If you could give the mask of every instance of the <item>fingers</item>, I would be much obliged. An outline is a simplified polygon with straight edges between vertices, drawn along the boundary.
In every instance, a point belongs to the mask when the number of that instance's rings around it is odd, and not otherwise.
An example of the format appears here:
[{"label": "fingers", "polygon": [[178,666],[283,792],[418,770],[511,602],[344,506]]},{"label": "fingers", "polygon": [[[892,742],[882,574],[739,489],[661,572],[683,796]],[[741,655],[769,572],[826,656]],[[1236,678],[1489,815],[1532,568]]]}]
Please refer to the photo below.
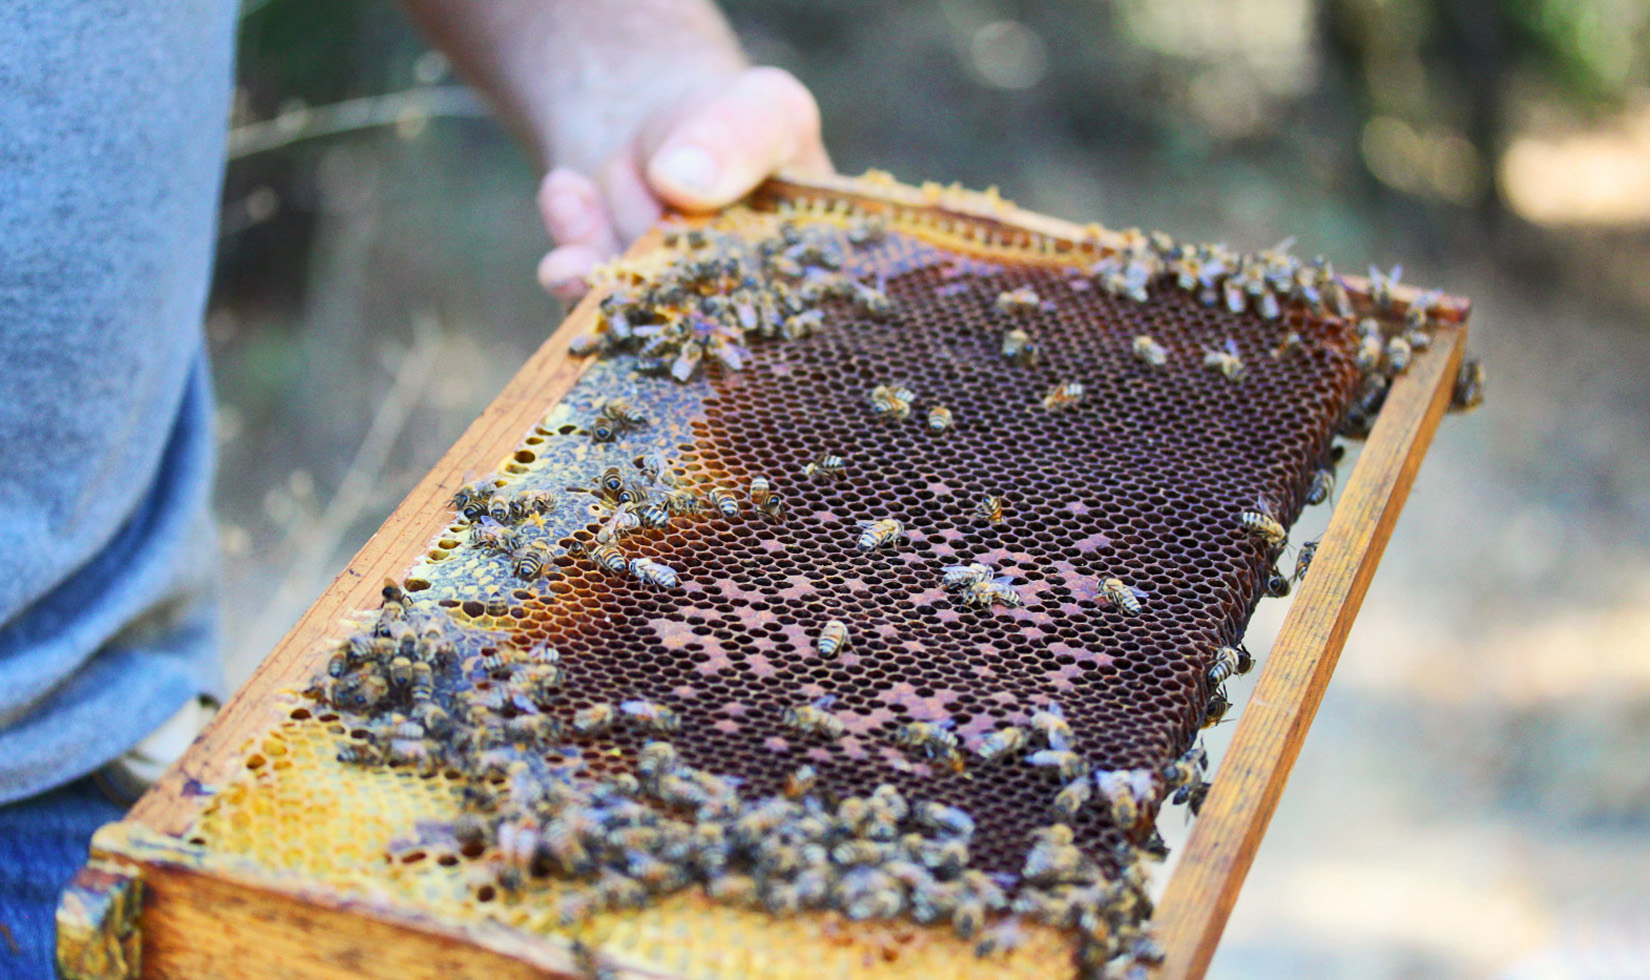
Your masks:
[{"label": "fingers", "polygon": [[821,141],[819,112],[812,94],[790,73],[774,68],[752,68],[738,75],[732,83],[673,126],[655,151],[648,155],[645,175],[648,184],[661,200],[684,210],[703,211],[725,206],[743,196],[769,175],[784,168],[807,174],[830,173],[830,164]]},{"label": "fingers", "polygon": [[618,250],[618,241],[597,185],[586,177],[566,168],[550,171],[541,185],[536,201],[555,248],[540,262],[537,272],[540,283],[547,291],[565,298],[576,296],[584,290],[584,280],[596,264],[608,258]]},{"label": "fingers", "polygon": [[819,110],[810,92],[789,73],[777,68],[749,68],[721,87],[689,94],[686,103],[696,108],[658,113],[635,142],[604,165],[594,179],[565,168],[553,170],[542,182],[537,203],[555,247],[538,265],[538,278],[546,290],[569,299],[580,294],[594,266],[615,256],[623,243],[636,239],[658,220],[665,204],[689,211],[713,210],[738,200],[771,174],[783,170],[805,175],[826,175],[833,171],[821,140]]}]

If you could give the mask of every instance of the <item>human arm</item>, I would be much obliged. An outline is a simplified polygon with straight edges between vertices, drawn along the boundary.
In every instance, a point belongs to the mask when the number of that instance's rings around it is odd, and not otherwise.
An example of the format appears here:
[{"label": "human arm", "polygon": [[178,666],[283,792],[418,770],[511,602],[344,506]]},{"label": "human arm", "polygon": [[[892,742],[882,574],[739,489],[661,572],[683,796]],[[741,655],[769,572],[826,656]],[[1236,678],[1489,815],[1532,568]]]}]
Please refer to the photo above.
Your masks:
[{"label": "human arm", "polygon": [[831,165],[821,143],[818,109],[810,93],[791,75],[776,68],[750,67],[719,10],[708,0],[404,0],[416,23],[492,101],[547,172],[539,188],[538,205],[555,247],[541,262],[538,275],[547,288],[565,289],[652,224],[666,205],[690,211],[710,210],[734,201],[770,174],[784,168],[802,174],[828,173]]}]

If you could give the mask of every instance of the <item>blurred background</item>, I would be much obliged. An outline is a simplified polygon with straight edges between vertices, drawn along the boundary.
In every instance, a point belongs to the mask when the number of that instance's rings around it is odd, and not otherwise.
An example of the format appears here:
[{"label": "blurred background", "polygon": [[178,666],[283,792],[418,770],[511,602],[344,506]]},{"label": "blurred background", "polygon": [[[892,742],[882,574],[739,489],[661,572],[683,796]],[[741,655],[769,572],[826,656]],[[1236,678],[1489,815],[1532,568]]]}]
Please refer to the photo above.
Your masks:
[{"label": "blurred background", "polygon": [[[789,67],[815,90],[838,167],[999,188],[1021,205],[1070,219],[1150,227],[1252,250],[1297,235],[1296,252],[1327,255],[1345,270],[1403,262],[1405,279],[1474,298],[1473,343],[1490,369],[1489,402],[1477,415],[1448,418],[1424,467],[1210,973],[1215,978],[1650,978],[1650,258],[1650,4],[1643,0],[934,0],[742,0],[724,5],[755,60]],[[245,0],[238,88],[209,335],[217,372],[222,471],[217,497],[225,551],[232,680],[241,680],[558,322],[563,311],[532,280],[545,241],[527,160],[390,3],[361,0]],[[1271,601],[1257,614],[1250,646],[1264,651],[1287,606]]]}]

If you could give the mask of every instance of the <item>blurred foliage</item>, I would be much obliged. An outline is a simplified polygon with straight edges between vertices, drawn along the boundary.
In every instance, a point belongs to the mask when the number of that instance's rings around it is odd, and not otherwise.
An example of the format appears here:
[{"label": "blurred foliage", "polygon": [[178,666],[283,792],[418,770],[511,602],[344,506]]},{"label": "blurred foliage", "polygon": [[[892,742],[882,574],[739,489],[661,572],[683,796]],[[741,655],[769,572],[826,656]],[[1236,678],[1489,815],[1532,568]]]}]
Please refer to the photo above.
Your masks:
[{"label": "blurred foliage", "polygon": [[[1645,0],[1001,0],[936,0],[899,4],[854,0],[733,0],[723,5],[756,59],[791,67],[815,90],[824,108],[827,135],[839,165],[850,172],[877,165],[906,176],[998,185],[1032,203],[1077,209],[1072,217],[1139,220],[1140,214],[1112,214],[1070,175],[1083,170],[1151,206],[1179,181],[1264,208],[1246,184],[1262,180],[1306,202],[1295,218],[1305,227],[1346,225],[1350,210],[1407,200],[1409,218],[1439,232],[1456,227],[1463,207],[1494,224],[1505,214],[1493,179],[1497,157],[1532,103],[1583,116],[1617,107],[1650,78],[1650,3]],[[300,104],[316,105],[412,88],[429,81],[420,40],[394,5],[378,0],[247,0],[242,20],[237,122],[269,119]],[[220,286],[256,291],[273,267],[297,276],[309,232],[304,184],[317,149],[301,146],[236,162],[226,198],[232,206],[262,186],[276,188],[285,219],[229,246],[220,264]],[[1067,183],[1067,195],[1044,192],[1051,181]]]}]

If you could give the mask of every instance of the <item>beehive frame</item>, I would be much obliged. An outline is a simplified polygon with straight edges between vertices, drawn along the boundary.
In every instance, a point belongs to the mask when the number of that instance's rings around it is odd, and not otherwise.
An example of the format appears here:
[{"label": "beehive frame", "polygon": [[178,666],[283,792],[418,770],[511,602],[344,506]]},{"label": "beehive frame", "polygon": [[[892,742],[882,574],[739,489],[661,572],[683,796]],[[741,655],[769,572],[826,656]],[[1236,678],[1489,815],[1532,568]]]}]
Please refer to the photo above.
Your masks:
[{"label": "beehive frame", "polygon": [[[383,578],[399,576],[420,557],[448,520],[447,502],[458,485],[512,453],[521,435],[573,386],[589,363],[568,356],[572,339],[589,331],[595,315],[594,296],[581,303],[304,616],[187,754],[121,823],[104,829],[94,842],[93,861],[67,895],[59,918],[64,956],[82,975],[167,977],[244,976],[544,976],[577,972],[565,948],[532,941],[501,927],[436,922],[300,880],[276,880],[254,868],[204,862],[185,837],[216,787],[228,784],[249,743],[285,717],[275,691],[302,687],[327,656],[320,642],[351,611],[371,607]],[[1202,976],[1433,431],[1448,404],[1464,341],[1466,302],[1448,299],[1433,345],[1396,381],[1337,506],[1309,578],[1303,580],[1155,919],[1167,956],[1162,977]],[[910,188],[871,178],[770,182],[757,195],[769,200],[871,204],[946,245],[970,252],[1010,251],[1018,258],[1063,263],[1111,240],[1111,233],[1026,213],[992,197],[936,187]],[[657,245],[652,236],[636,246],[642,252]]]}]

